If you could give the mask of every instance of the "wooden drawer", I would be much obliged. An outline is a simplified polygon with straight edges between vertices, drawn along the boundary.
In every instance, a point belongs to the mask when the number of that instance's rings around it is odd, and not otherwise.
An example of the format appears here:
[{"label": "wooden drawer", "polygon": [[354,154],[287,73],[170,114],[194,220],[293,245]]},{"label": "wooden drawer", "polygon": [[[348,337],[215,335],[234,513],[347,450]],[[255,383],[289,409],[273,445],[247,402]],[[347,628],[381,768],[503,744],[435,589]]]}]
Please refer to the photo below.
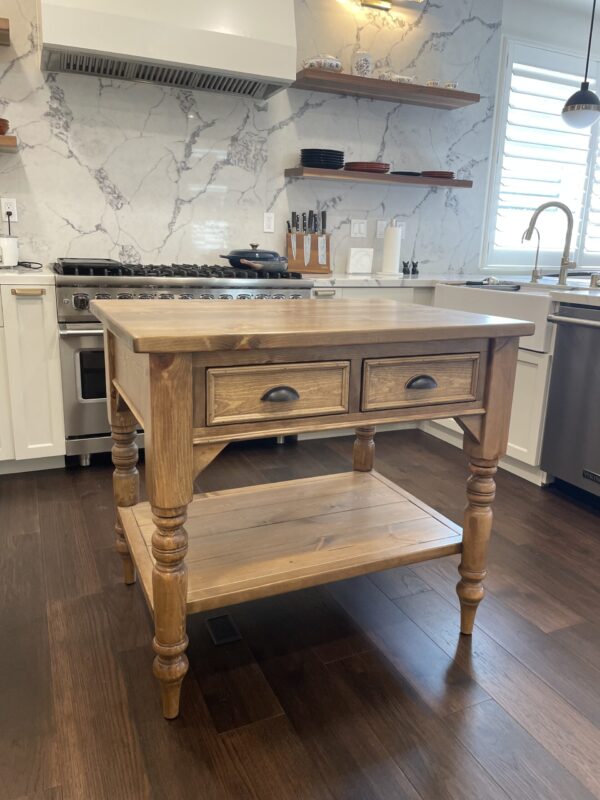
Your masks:
[{"label": "wooden drawer", "polygon": [[305,363],[207,369],[207,425],[249,422],[342,413],[348,413],[349,373],[349,361]]},{"label": "wooden drawer", "polygon": [[479,353],[469,353],[423,357],[414,357],[375,359],[364,360],[363,376],[362,410],[367,411],[458,402],[466,402],[475,400],[479,365]]}]

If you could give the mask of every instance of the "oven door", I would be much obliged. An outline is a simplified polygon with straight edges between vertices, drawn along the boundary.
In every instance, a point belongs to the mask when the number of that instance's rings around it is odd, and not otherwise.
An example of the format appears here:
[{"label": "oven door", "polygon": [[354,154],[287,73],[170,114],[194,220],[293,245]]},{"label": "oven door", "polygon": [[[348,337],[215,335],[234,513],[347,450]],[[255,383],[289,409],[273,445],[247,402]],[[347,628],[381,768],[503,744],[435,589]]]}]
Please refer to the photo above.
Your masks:
[{"label": "oven door", "polygon": [[110,435],[110,427],[107,413],[103,337],[102,327],[95,321],[85,324],[60,324],[59,329],[65,427],[66,440],[73,438]]}]

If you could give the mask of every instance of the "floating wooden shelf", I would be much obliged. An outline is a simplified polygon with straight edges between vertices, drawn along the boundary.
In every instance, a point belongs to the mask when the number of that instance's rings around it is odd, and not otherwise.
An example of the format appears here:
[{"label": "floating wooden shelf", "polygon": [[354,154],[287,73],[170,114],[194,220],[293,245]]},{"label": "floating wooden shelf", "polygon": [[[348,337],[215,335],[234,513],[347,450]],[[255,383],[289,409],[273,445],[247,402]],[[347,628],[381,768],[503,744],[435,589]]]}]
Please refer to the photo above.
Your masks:
[{"label": "floating wooden shelf", "polygon": [[10,23],[8,18],[0,18],[0,46],[10,46]]},{"label": "floating wooden shelf", "polygon": [[14,153],[17,152],[17,138],[12,135],[0,135],[0,152]]},{"label": "floating wooden shelf", "polygon": [[297,73],[296,81],[291,87],[305,90],[347,95],[358,97],[446,110],[453,110],[480,102],[480,95],[457,90],[413,84],[406,84],[372,78],[367,78],[317,69],[305,69]]},{"label": "floating wooden shelf", "polygon": [[[462,529],[377,473],[351,472],[215,492],[196,496],[188,508],[187,529],[189,544],[186,562],[188,570],[187,613],[216,609],[230,604],[278,594],[370,572],[462,552]],[[155,528],[148,502],[118,510],[143,589],[151,610],[153,606],[151,537]]]},{"label": "floating wooden shelf", "polygon": [[472,188],[474,182],[470,180],[427,178],[363,172],[302,167],[286,169],[284,173],[285,177],[299,179],[326,180],[394,185],[439,186],[449,188]]}]

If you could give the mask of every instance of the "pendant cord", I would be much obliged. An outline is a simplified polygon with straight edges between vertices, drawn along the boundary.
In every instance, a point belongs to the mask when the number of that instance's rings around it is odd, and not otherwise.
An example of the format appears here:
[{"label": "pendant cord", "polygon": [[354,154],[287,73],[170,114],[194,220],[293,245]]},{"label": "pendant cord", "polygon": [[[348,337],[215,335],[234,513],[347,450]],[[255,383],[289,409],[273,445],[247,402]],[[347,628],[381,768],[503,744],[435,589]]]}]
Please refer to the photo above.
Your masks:
[{"label": "pendant cord", "polygon": [[585,83],[589,82],[588,81],[588,75],[590,59],[592,43],[594,27],[596,4],[597,0],[593,0],[592,18],[591,23],[588,46],[586,63],[585,74]]}]

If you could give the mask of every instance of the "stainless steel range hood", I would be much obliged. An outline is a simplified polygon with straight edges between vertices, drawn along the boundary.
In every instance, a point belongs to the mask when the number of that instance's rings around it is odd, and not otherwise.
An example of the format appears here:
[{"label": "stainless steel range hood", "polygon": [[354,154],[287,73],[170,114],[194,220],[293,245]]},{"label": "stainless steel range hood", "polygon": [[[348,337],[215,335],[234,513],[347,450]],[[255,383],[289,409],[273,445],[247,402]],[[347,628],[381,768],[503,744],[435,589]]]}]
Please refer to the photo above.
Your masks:
[{"label": "stainless steel range hood", "polygon": [[204,90],[246,96],[258,99],[266,98],[289,85],[296,77],[296,36],[293,0],[132,0],[39,0],[43,70],[153,83],[193,90]]}]

